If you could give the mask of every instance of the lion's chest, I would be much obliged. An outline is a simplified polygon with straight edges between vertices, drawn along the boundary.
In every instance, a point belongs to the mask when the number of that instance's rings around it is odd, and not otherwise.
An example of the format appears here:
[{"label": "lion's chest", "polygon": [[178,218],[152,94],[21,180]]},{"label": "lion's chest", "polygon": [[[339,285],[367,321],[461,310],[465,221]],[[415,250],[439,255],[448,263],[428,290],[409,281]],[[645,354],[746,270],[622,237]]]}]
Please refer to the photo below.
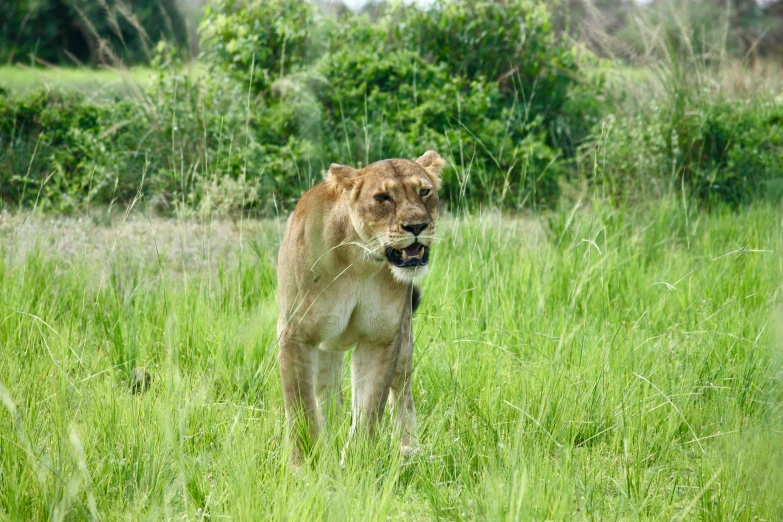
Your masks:
[{"label": "lion's chest", "polygon": [[335,288],[335,292],[330,292],[329,300],[330,304],[321,326],[322,348],[330,350],[347,350],[359,342],[385,344],[393,342],[397,335],[402,309],[402,300],[389,296],[383,289],[382,285],[371,279],[358,284]]}]

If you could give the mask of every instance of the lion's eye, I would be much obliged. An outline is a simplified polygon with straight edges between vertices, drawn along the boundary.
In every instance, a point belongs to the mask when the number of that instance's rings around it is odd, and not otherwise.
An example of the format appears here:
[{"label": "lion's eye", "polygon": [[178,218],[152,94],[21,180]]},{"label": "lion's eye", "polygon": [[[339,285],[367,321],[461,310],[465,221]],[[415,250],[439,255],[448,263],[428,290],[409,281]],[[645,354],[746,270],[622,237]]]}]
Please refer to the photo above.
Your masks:
[{"label": "lion's eye", "polygon": [[389,194],[384,193],[382,194],[378,194],[374,196],[375,200],[382,203],[383,202],[389,201],[389,202],[393,201],[393,200]]},{"label": "lion's eye", "polygon": [[420,192],[420,196],[423,197],[424,197],[428,196],[431,192],[431,190],[429,189],[422,189]]}]

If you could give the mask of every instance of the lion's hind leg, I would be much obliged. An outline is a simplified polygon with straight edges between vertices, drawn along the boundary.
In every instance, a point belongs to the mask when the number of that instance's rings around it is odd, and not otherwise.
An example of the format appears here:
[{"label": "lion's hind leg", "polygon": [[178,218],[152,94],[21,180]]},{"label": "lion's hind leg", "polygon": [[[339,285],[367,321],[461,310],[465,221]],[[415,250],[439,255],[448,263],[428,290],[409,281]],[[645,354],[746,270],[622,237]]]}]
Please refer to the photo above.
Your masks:
[{"label": "lion's hind leg", "polygon": [[279,357],[283,397],[285,410],[292,446],[291,458],[294,465],[299,465],[303,463],[305,455],[309,453],[318,438],[320,430],[320,420],[318,416],[316,394],[316,369],[318,350],[310,345],[296,341],[293,337],[284,331],[281,337]]}]

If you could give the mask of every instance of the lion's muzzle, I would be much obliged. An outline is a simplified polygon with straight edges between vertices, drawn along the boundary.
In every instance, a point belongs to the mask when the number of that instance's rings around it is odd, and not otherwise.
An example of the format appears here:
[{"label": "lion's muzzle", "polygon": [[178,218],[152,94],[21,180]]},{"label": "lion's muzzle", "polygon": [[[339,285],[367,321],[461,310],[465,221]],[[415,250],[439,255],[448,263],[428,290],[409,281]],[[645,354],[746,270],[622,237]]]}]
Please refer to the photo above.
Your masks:
[{"label": "lion's muzzle", "polygon": [[409,246],[399,250],[395,249],[390,246],[386,246],[386,256],[389,262],[393,265],[400,268],[424,266],[428,264],[430,247],[415,242]]}]

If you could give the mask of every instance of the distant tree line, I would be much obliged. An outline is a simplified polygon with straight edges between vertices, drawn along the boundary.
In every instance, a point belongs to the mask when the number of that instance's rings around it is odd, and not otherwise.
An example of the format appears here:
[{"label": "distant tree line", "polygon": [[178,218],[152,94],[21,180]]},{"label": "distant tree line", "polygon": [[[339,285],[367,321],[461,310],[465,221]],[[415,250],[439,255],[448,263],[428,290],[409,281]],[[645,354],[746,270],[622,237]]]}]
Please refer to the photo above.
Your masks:
[{"label": "distant tree line", "polygon": [[174,42],[183,48],[187,47],[187,33],[185,24],[174,0],[0,0],[0,63],[28,62],[33,63],[67,63],[92,65],[148,62],[156,43],[163,39]]},{"label": "distant tree line", "polygon": [[[639,25],[654,31],[664,31],[673,45],[678,45],[677,41],[682,34],[682,24],[688,24],[695,37],[695,51],[701,52],[719,45],[735,56],[750,59],[783,55],[783,0],[654,0],[647,2],[636,0],[546,0],[553,15],[553,21],[558,29],[585,43],[599,55],[612,58],[633,59],[649,51]],[[359,11],[373,19],[383,16],[394,2],[383,0],[369,0]],[[347,9],[340,0],[322,0],[337,12]]]},{"label": "distant tree line", "polygon": [[[92,65],[148,62],[156,43],[165,39],[194,54],[199,51],[195,28],[202,6],[210,0],[0,0],[0,63],[24,62],[73,63]],[[783,55],[783,0],[655,0],[641,6],[637,0],[547,0],[553,15],[553,22],[558,29],[587,44],[599,55],[613,58],[632,59],[649,55],[651,48],[643,27],[659,37],[662,32],[672,46],[691,45],[694,52],[705,53],[719,47],[736,57],[748,59]],[[369,0],[359,11],[374,21],[387,13],[392,2],[385,0]],[[346,15],[349,10],[341,0],[314,0],[324,10],[338,16]],[[692,28],[694,41],[682,42],[681,23],[686,23]]]}]

